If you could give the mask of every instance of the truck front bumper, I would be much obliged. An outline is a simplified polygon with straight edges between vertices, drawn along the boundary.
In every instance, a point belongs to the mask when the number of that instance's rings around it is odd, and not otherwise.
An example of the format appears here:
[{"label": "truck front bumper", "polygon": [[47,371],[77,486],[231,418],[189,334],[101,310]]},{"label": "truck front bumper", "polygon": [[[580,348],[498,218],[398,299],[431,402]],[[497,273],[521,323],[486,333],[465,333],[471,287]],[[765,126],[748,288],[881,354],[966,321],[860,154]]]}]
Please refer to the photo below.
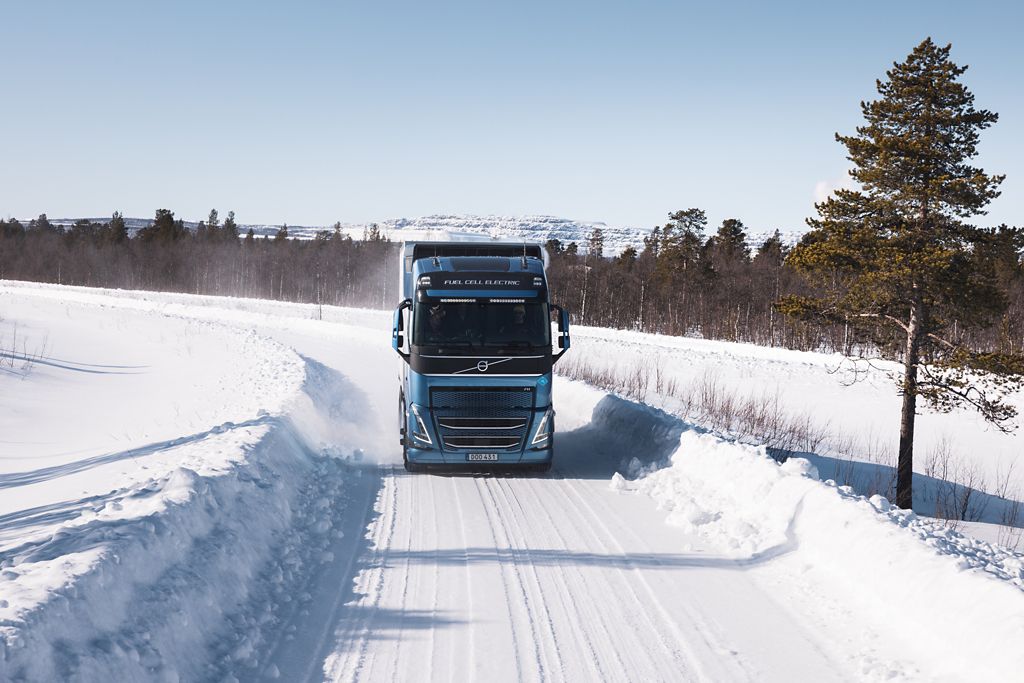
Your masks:
[{"label": "truck front bumper", "polygon": [[551,462],[553,457],[553,448],[539,449],[511,452],[498,452],[498,460],[469,460],[469,452],[462,452],[442,451],[430,449],[420,449],[409,447],[406,452],[406,456],[411,463],[423,465],[459,465],[477,468],[498,467],[516,465],[537,465]]}]

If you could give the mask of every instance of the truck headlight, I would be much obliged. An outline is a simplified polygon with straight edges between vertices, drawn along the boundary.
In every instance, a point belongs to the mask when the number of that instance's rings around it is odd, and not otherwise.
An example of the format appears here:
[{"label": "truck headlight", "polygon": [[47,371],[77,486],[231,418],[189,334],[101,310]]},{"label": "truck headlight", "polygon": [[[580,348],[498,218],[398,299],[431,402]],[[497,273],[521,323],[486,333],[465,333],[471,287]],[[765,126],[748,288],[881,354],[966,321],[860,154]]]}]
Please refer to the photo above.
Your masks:
[{"label": "truck headlight", "polygon": [[432,441],[425,424],[416,405],[411,402],[409,405],[415,421],[415,426],[411,433],[411,437],[428,445],[432,445]]},{"label": "truck headlight", "polygon": [[553,416],[553,411],[549,409],[544,414],[539,422],[534,436],[531,442],[531,447],[541,447],[547,445],[551,435],[552,420]]}]

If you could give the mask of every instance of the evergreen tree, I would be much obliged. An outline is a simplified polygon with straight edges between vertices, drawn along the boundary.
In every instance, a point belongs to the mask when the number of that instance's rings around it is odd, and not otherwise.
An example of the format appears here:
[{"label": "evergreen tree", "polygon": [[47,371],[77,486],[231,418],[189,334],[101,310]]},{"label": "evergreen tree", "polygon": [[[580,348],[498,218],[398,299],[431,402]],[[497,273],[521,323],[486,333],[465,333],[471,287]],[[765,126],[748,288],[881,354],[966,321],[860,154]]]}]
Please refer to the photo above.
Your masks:
[{"label": "evergreen tree", "polygon": [[662,235],[660,226],[654,226],[649,236],[645,237],[643,240],[644,247],[643,252],[655,258],[657,257],[660,249]]},{"label": "evergreen tree", "polygon": [[25,228],[19,221],[13,218],[9,218],[5,223],[0,224],[0,237],[7,239],[19,239],[23,237],[25,233]]},{"label": "evergreen tree", "polygon": [[215,241],[220,241],[221,237],[220,230],[220,224],[218,211],[214,208],[209,213],[206,225],[210,238]]},{"label": "evergreen tree", "polygon": [[276,243],[282,242],[288,239],[288,228],[286,223],[284,223],[281,228],[279,228],[275,235],[274,240],[275,244]]},{"label": "evergreen tree", "polygon": [[855,136],[835,136],[847,149],[859,190],[841,190],[816,207],[818,217],[807,220],[813,231],[789,254],[788,263],[817,283],[822,295],[783,297],[779,307],[790,315],[850,323],[883,349],[902,360],[903,370],[899,385],[902,400],[896,505],[912,508],[913,439],[918,396],[940,411],[970,405],[996,426],[1007,430],[1016,410],[1002,399],[1004,391],[1021,385],[1024,361],[1020,356],[970,350],[958,332],[990,325],[1005,310],[1006,300],[997,287],[991,264],[977,258],[975,250],[985,233],[966,223],[996,197],[1002,176],[991,176],[971,164],[981,132],[997,120],[997,114],[974,108],[974,97],[958,79],[967,70],[949,60],[950,46],[939,47],[929,38],[916,47],[904,62],[896,63],[877,87],[880,98],[860,105],[867,124],[857,127]]},{"label": "evergreen tree", "polygon": [[50,223],[45,213],[41,213],[37,218],[30,221],[28,227],[28,231],[46,234],[55,233],[62,233],[63,229]]},{"label": "evergreen tree", "polygon": [[731,260],[745,259],[749,258],[749,248],[746,243],[745,227],[740,220],[731,218],[723,221],[715,236],[711,238],[714,253],[720,258]]},{"label": "evergreen tree", "polygon": [[776,229],[771,237],[766,239],[758,248],[756,258],[767,259],[774,263],[782,263],[785,252],[785,247],[782,241],[780,230]]},{"label": "evergreen tree", "polygon": [[616,259],[616,264],[626,268],[626,269],[631,271],[637,260],[638,254],[636,248],[631,245],[626,247],[620,255]]},{"label": "evergreen tree", "polygon": [[142,242],[154,242],[167,243],[174,242],[184,237],[186,232],[180,222],[176,221],[172,211],[165,209],[158,209],[155,213],[153,223],[149,226],[140,230],[138,236]]},{"label": "evergreen tree", "polygon": [[599,227],[594,227],[588,238],[588,256],[599,258],[603,258],[604,246],[605,239],[603,229]]},{"label": "evergreen tree", "polygon": [[705,211],[697,208],[691,208],[686,210],[677,211],[669,214],[669,221],[660,232],[660,244],[657,249],[656,275],[663,284],[671,286],[676,277],[693,268],[699,259],[704,232],[707,222]]},{"label": "evergreen tree", "polygon": [[112,216],[109,226],[109,238],[111,243],[116,244],[122,244],[128,241],[128,234],[126,225],[123,217],[120,212],[115,211]]},{"label": "evergreen tree", "polygon": [[[223,225],[221,233],[223,237],[223,241],[233,244],[237,242],[239,235],[234,211],[229,211],[226,219]],[[211,213],[211,217],[216,217],[216,212],[214,209]]]}]

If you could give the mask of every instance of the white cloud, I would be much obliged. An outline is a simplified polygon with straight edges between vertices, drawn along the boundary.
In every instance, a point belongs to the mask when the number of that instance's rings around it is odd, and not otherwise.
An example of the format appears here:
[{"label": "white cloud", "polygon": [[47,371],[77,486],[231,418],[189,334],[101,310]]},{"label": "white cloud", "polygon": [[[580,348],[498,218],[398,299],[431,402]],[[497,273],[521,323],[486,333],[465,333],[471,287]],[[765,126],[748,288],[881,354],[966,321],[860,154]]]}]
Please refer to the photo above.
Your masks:
[{"label": "white cloud", "polygon": [[856,186],[852,178],[846,173],[841,178],[837,178],[817,181],[814,187],[814,201],[817,203],[823,202],[838,189],[855,189]]}]

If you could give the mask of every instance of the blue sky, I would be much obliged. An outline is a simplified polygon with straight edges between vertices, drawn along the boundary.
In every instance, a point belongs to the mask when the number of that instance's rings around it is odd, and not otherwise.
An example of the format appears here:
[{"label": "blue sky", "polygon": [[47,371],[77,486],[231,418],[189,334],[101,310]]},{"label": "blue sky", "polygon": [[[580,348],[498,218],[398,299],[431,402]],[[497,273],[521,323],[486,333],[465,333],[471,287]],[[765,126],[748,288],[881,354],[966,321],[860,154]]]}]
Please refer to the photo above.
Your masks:
[{"label": "blue sky", "polygon": [[661,224],[669,211],[695,206],[707,209],[711,223],[737,216],[754,230],[802,228],[817,195],[844,180],[847,163],[833,133],[851,132],[860,120],[859,101],[874,96],[874,81],[925,37],[953,45],[953,61],[971,66],[964,79],[982,107],[999,112],[1001,121],[983,135],[979,163],[990,173],[1007,173],[1002,195],[980,222],[1024,225],[1024,63],[1018,40],[1024,13],[1015,3],[909,2],[808,3],[392,2],[16,2],[0,3],[0,93],[0,216],[103,216],[115,210],[148,218],[156,208],[170,208],[183,218],[198,219],[214,208],[237,211],[239,221],[312,225],[442,213],[547,214],[633,226]]}]

